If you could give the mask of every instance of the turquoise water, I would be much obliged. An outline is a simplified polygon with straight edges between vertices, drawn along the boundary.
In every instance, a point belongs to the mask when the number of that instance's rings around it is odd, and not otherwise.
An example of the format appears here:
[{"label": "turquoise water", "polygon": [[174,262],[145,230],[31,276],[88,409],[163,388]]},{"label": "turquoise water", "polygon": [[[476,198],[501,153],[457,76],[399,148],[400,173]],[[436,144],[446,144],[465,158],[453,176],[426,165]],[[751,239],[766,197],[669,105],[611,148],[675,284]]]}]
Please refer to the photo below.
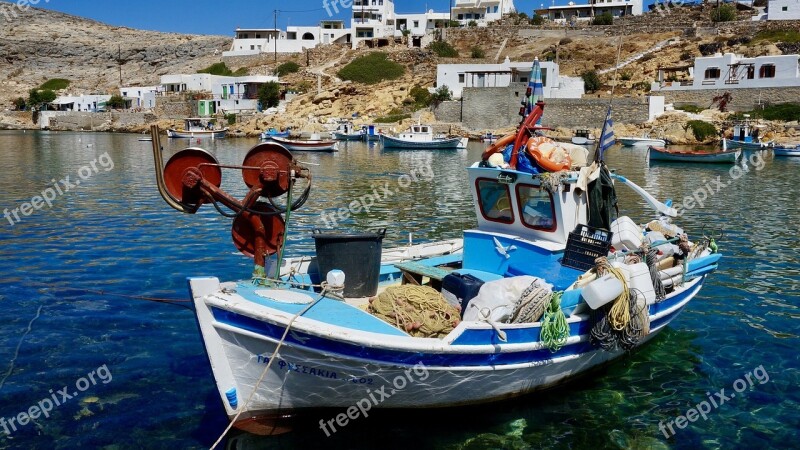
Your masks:
[{"label": "turquoise water", "polygon": [[[155,188],[150,146],[132,135],[0,132],[0,156],[5,174],[0,180],[0,209],[14,210],[66,176],[82,183],[40,208],[14,225],[0,217],[0,418],[0,448],[208,448],[227,425],[192,313],[184,308],[105,295],[101,291],[186,301],[186,276],[214,275],[226,280],[246,278],[252,267],[230,244],[230,223],[207,207],[197,216],[183,216],[165,206]],[[680,223],[689,230],[721,233],[720,246],[727,257],[689,308],[650,345],[616,364],[555,391],[497,405],[459,410],[379,414],[353,424],[328,439],[313,422],[331,417],[329,411],[298,427],[296,432],[275,439],[233,434],[227,448],[444,448],[448,449],[543,448],[795,448],[800,437],[798,335],[800,289],[798,160],[765,158],[734,182],[727,166],[649,165],[642,150],[616,148],[608,156],[609,164],[660,198],[681,199],[717,177],[730,185],[708,196],[704,207],[688,210]],[[389,152],[351,142],[337,155],[300,155],[313,169],[316,188],[307,205],[294,216],[290,254],[311,253],[310,230],[326,227],[319,214],[330,213],[386,184],[393,194],[342,222],[350,229],[389,228],[387,244],[404,244],[412,232],[415,242],[455,237],[475,223],[464,167],[479,159],[481,144],[456,152]],[[659,429],[724,387],[728,397],[748,374],[753,385],[697,420],[667,439]],[[224,163],[238,164],[255,141],[228,140],[202,143]],[[8,421],[35,406],[46,407],[64,386],[77,395],[26,425]],[[620,187],[622,210],[641,222],[652,216],[637,196]],[[223,186],[242,196],[241,178],[230,171]],[[189,144],[185,140],[165,144],[170,154]],[[416,170],[418,182],[400,183],[400,177]]]}]

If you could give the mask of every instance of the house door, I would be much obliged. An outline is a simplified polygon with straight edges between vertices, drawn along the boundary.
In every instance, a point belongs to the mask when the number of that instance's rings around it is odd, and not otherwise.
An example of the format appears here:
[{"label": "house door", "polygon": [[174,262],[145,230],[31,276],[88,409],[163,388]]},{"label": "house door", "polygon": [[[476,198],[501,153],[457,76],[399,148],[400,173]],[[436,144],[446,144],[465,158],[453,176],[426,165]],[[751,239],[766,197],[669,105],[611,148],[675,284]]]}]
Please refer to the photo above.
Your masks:
[{"label": "house door", "polygon": [[485,87],[485,82],[486,84],[485,77],[486,77],[485,74],[479,74],[478,76],[477,87],[481,88]]}]

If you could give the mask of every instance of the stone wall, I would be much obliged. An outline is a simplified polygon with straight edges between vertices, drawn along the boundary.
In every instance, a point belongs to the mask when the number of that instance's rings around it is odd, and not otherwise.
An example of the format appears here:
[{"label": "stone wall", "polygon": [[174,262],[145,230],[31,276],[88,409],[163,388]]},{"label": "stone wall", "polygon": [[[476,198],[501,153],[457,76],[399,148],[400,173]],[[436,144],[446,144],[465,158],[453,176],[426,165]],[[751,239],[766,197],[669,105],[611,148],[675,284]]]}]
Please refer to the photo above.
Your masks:
[{"label": "stone wall", "polygon": [[447,101],[438,105],[434,112],[438,122],[447,123],[460,123],[462,119],[461,115],[462,101]]},{"label": "stone wall", "polygon": [[[797,103],[800,99],[800,87],[791,87],[789,88],[744,88],[727,90],[732,95],[732,102],[728,105],[728,110],[739,111],[749,111],[755,109],[760,105],[792,102]],[[658,91],[657,95],[665,96],[666,103],[672,103],[676,106],[681,106],[689,104],[707,108],[711,106],[714,97],[727,91],[715,89],[707,90],[667,91]]]},{"label": "stone wall", "polygon": [[157,98],[155,112],[161,119],[182,119],[196,116],[198,110],[196,101],[190,100],[183,96],[161,96]]},{"label": "stone wall", "polygon": [[[602,128],[609,104],[609,99],[584,99],[547,99],[543,124],[547,126],[574,128]],[[613,122],[621,124],[639,124],[646,123],[649,119],[649,97],[637,97],[635,98],[617,98],[613,100]]]}]

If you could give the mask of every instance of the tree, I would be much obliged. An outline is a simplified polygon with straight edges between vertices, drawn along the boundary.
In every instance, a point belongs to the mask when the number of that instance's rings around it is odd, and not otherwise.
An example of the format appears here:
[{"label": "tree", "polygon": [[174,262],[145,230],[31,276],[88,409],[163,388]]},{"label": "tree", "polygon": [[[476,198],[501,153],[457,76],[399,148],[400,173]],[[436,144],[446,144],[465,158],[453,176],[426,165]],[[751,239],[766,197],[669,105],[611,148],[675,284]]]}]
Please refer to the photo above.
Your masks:
[{"label": "tree", "polygon": [[600,80],[595,70],[584,72],[581,76],[584,82],[585,87],[586,91],[591,93],[597,91],[600,87]]},{"label": "tree", "polygon": [[279,106],[280,100],[280,85],[275,82],[268,82],[259,87],[258,92],[258,99],[263,109],[266,109]]},{"label": "tree", "polygon": [[716,104],[720,112],[726,112],[728,104],[732,101],[732,96],[730,92],[725,92],[721,94],[716,96],[712,100],[712,106]]},{"label": "tree", "polygon": [[20,111],[24,110],[27,104],[26,100],[21,97],[19,97],[13,101],[16,110]]},{"label": "tree", "polygon": [[530,22],[530,24],[536,26],[544,25],[545,19],[543,16],[537,14],[535,14],[531,17]]},{"label": "tree", "polygon": [[613,23],[613,17],[611,13],[605,13],[595,16],[595,17],[592,22],[593,25],[612,25]]},{"label": "tree", "polygon": [[51,90],[42,90],[34,88],[29,91],[29,95],[28,104],[31,108],[35,108],[40,109],[44,105],[51,103],[58,97],[55,92]]},{"label": "tree", "polygon": [[122,96],[118,95],[113,95],[106,103],[106,107],[114,109],[125,109],[127,105],[126,100]]},{"label": "tree", "polygon": [[432,103],[434,107],[438,107],[439,104],[445,101],[448,101],[452,99],[452,94],[448,86],[443,85],[437,88],[435,92],[432,96]]}]

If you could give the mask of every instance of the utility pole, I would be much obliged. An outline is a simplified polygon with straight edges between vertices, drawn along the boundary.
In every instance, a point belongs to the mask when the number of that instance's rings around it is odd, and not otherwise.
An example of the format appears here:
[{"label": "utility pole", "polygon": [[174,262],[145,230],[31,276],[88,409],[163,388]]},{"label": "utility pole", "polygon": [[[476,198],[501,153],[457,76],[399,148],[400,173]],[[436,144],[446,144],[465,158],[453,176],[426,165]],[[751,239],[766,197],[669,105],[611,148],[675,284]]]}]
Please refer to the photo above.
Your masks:
[{"label": "utility pole", "polygon": [[276,8],[274,11],[274,23],[275,33],[274,54],[274,61],[277,62],[277,48],[278,40],[280,33],[279,29],[278,31],[277,20],[278,11]]}]

